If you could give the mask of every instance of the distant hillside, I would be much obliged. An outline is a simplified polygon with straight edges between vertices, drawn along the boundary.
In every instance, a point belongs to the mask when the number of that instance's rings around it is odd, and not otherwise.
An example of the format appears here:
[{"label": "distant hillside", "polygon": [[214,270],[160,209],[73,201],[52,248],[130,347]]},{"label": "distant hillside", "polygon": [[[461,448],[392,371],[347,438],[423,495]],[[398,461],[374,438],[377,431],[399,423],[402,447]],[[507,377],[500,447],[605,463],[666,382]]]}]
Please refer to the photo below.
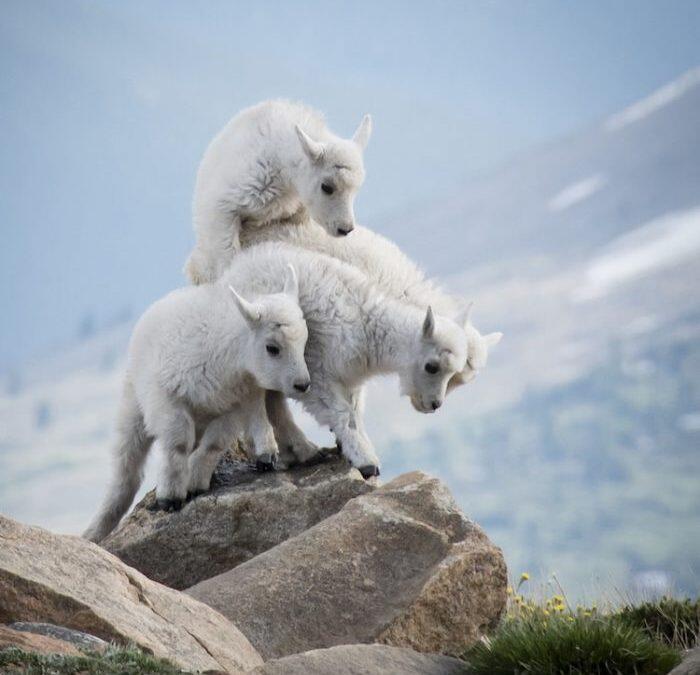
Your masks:
[{"label": "distant hillside", "polygon": [[436,195],[434,203],[382,224],[382,229],[432,272],[442,276],[459,273],[472,266],[491,265],[497,260],[518,267],[534,258],[562,262],[583,261],[615,238],[667,213],[691,209],[700,205],[700,120],[700,67],[589,130],[518,157],[500,171],[464,186],[458,194]]}]

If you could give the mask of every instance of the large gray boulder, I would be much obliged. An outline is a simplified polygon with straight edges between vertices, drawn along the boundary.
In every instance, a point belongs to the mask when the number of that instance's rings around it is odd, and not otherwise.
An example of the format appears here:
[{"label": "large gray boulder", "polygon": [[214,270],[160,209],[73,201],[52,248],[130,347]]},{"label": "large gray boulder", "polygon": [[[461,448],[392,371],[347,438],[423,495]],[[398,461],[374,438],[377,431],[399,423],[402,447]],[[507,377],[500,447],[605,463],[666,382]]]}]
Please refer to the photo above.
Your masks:
[{"label": "large gray boulder", "polygon": [[668,675],[700,675],[700,647],[696,647],[696,648],[688,650],[684,653],[682,663],[672,670]]},{"label": "large gray boulder", "polygon": [[506,604],[507,572],[502,552],[490,542],[481,529],[462,514],[444,484],[419,472],[404,475],[366,495],[350,500],[343,509],[315,526],[227,572],[197,584],[186,592],[231,618],[266,660],[334,645],[377,642],[413,648],[418,651],[459,654],[497,624]]},{"label": "large gray boulder", "polygon": [[28,527],[0,515],[0,623],[20,622],[46,622],[85,632],[103,639],[123,644],[132,643],[189,671],[224,670],[233,673],[245,672],[263,663],[260,656],[238,629],[216,611],[184,594],[151,581],[98,546],[77,537],[56,535],[37,527]]},{"label": "large gray boulder", "polygon": [[254,675],[437,675],[464,675],[466,663],[448,656],[431,654],[422,654],[410,649],[379,645],[359,645],[342,645],[325,649],[319,649],[267,662],[253,671]]},{"label": "large gray boulder", "polygon": [[150,578],[173,588],[182,589],[229,570],[305,530],[341,509],[348,500],[372,490],[374,486],[363,480],[359,472],[338,456],[316,465],[293,468],[287,471],[258,472],[248,463],[228,454],[219,464],[215,473],[211,491],[192,500],[180,512],[168,513],[151,510],[155,501],[154,493],[149,493],[135,508],[116,531],[100,543],[103,547]]}]

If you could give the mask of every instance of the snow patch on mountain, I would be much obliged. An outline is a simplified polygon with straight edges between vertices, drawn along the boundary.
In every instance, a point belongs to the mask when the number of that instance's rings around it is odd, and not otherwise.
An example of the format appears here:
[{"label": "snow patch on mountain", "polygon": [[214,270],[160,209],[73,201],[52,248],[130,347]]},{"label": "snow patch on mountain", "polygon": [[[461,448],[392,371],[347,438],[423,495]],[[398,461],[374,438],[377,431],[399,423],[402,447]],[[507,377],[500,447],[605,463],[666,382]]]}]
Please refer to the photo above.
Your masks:
[{"label": "snow patch on mountain", "polygon": [[596,193],[607,183],[607,179],[601,174],[594,175],[569,185],[556,194],[548,203],[548,210],[552,212],[558,212],[563,211],[587,199]]},{"label": "snow patch on mountain", "polygon": [[586,283],[575,295],[575,300],[582,301],[599,298],[618,286],[658,270],[684,261],[700,252],[700,207],[698,208],[671,213],[653,220],[618,238],[609,245],[604,253],[593,260],[586,271]]},{"label": "snow patch on mountain", "polygon": [[615,132],[656,112],[683,95],[689,90],[700,84],[700,67],[696,67],[683,75],[679,78],[658,89],[650,95],[608,118],[604,124],[605,131]]}]

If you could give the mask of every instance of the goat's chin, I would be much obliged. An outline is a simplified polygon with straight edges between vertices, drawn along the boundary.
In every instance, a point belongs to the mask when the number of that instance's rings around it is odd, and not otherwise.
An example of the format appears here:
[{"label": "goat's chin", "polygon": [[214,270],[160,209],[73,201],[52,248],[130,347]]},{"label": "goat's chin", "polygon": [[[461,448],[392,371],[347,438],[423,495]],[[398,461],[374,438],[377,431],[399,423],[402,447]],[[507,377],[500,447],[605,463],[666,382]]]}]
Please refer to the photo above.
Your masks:
[{"label": "goat's chin", "polygon": [[424,406],[420,400],[413,396],[411,396],[410,399],[413,408],[418,412],[425,414],[428,414],[436,412],[431,408],[433,407],[428,407]]},{"label": "goat's chin", "polygon": [[327,226],[325,224],[321,225],[322,229],[330,236],[338,238],[343,238],[341,237],[345,236],[340,234],[335,226]]}]

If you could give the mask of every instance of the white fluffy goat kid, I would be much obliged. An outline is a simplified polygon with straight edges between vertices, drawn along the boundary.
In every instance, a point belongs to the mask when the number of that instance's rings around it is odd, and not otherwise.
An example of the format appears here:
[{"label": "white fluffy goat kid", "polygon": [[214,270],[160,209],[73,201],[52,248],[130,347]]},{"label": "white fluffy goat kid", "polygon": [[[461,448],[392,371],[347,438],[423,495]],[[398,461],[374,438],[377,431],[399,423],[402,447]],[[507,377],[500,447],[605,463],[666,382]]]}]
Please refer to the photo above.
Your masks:
[{"label": "white fluffy goat kid", "polygon": [[[379,474],[379,461],[364,429],[360,390],[367,379],[377,374],[394,373],[399,375],[402,393],[409,396],[415,409],[428,414],[439,408],[444,399],[448,382],[454,374],[463,371],[466,359],[466,340],[463,329],[450,319],[435,317],[429,307],[419,308],[386,296],[359,270],[336,259],[281,243],[268,243],[245,250],[238,254],[220,283],[234,285],[256,293],[267,293],[287,265],[292,264],[298,273],[299,300],[309,332],[305,355],[312,383],[307,393],[290,392],[319,423],[331,429],[344,455],[366,478]],[[302,437],[300,445],[284,446],[301,462],[307,461],[317,450],[315,446],[307,447]]]},{"label": "white fluffy goat kid", "polygon": [[363,152],[371,134],[371,117],[366,115],[351,140],[341,139],[328,129],[321,114],[302,104],[279,100],[265,102],[244,110],[234,117],[211,142],[201,161],[195,187],[193,210],[196,244],[184,269],[194,284],[212,282],[219,277],[240,247],[239,236],[242,229],[295,216],[297,220],[305,220],[310,215],[333,236],[345,236],[355,227],[353,200],[364,179]]},{"label": "white fluffy goat kid", "polygon": [[463,300],[447,293],[432,281],[426,278],[424,272],[393,242],[369,229],[358,225],[351,236],[341,241],[328,237],[320,226],[313,221],[299,224],[279,223],[267,225],[245,232],[241,238],[241,246],[245,248],[269,241],[279,241],[337,258],[360,269],[386,294],[419,307],[431,306],[437,315],[449,317],[463,325],[468,337],[468,356],[465,369],[452,378],[448,391],[471,380],[486,366],[490,349],[500,342],[503,333],[496,332],[483,335],[472,325],[470,318],[471,304],[467,305]]},{"label": "white fluffy goat kid", "polygon": [[129,507],[143,479],[143,467],[148,451],[155,440],[162,446],[165,457],[156,490],[157,508],[179,510],[189,492],[198,492],[202,479],[198,472],[205,471],[211,462],[237,435],[250,437],[262,468],[272,468],[272,460],[277,454],[276,442],[266,414],[263,389],[271,389],[287,395],[304,393],[309,387],[309,373],[303,357],[308,333],[298,301],[298,286],[294,268],[282,266],[261,292],[248,294],[247,300],[226,284],[179,289],[153,304],[138,321],[130,342],[126,377],[118,418],[118,439],[114,449],[114,476],[102,506],[83,536],[92,541],[100,541],[115,527]]},{"label": "white fluffy goat kid", "polygon": [[[466,335],[467,360],[463,369],[452,376],[447,386],[447,393],[459,386],[473,380],[486,365],[490,348],[499,343],[503,335],[499,332],[482,335],[472,324],[469,317],[471,306],[445,292],[425,276],[421,269],[415,264],[389,239],[359,225],[351,236],[341,241],[329,237],[314,221],[301,224],[276,223],[245,232],[240,242],[244,248],[268,241],[284,242],[336,258],[361,270],[381,291],[394,298],[420,308],[431,306],[438,316],[450,317],[463,327]],[[320,449],[308,440],[302,430],[297,426],[285,397],[277,392],[269,391],[266,395],[268,413],[278,444],[287,464],[293,464],[295,460],[289,456],[288,450],[298,457],[309,457]],[[353,395],[356,407],[361,410],[364,403],[364,392],[358,388]]]}]

